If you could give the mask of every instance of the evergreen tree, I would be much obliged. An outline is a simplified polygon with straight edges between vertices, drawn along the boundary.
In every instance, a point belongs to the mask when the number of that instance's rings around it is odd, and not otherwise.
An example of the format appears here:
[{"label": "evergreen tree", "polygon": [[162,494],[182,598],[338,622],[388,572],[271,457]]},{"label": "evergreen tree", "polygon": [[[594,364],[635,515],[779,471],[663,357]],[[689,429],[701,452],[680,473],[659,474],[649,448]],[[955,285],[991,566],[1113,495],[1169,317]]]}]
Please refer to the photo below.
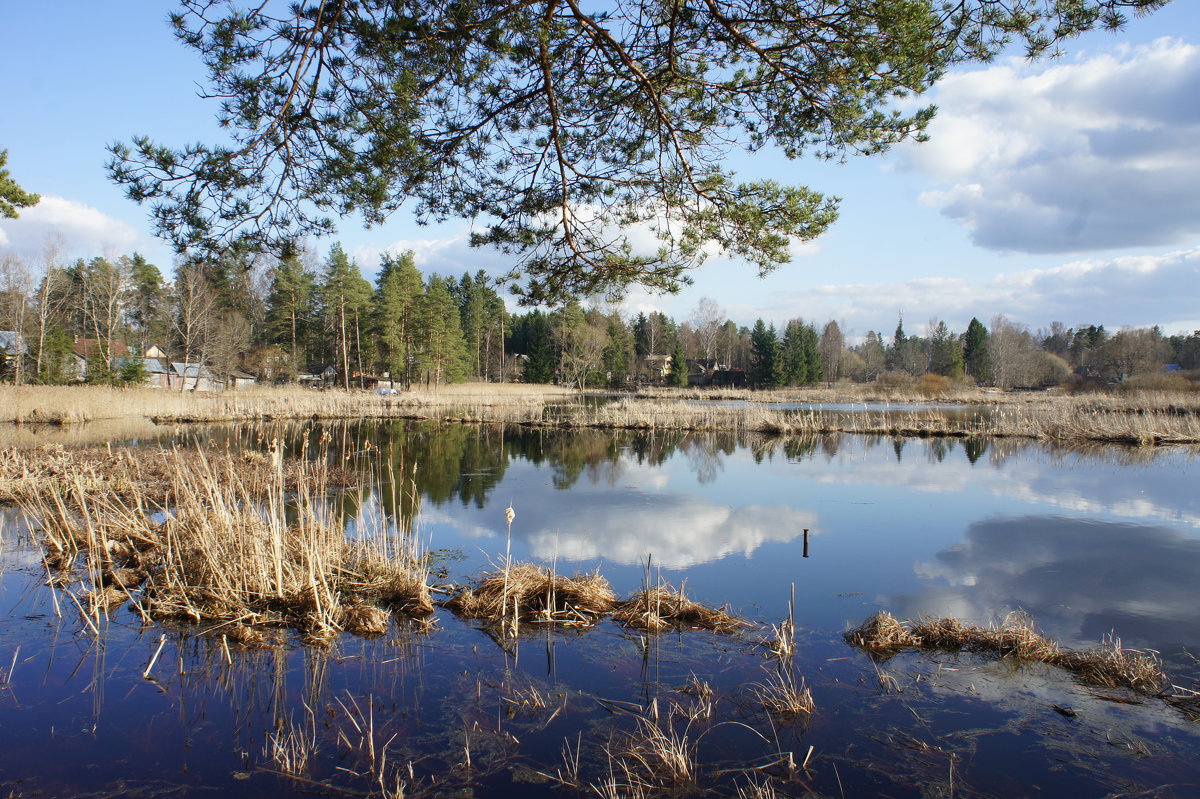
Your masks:
[{"label": "evergreen tree", "polygon": [[756,321],[751,334],[751,358],[750,381],[755,387],[762,388],[774,385],[778,368],[778,343],[775,328],[773,324],[768,327],[760,317]]},{"label": "evergreen tree", "polygon": [[929,342],[930,354],[929,371],[933,373],[956,379],[962,377],[964,373],[964,365],[963,350],[959,337],[952,333],[944,322],[939,320],[938,324],[932,330]]},{"label": "evergreen tree", "polygon": [[625,386],[625,378],[630,372],[633,344],[633,335],[618,312],[613,312],[606,318],[609,343],[603,354],[603,368],[608,376],[608,385],[613,388],[619,388]]},{"label": "evergreen tree", "polygon": [[332,333],[334,340],[334,354],[338,359],[344,387],[349,389],[351,384],[351,373],[356,368],[362,373],[362,344],[363,322],[371,300],[371,287],[362,276],[356,263],[347,256],[339,243],[335,243],[331,248],[320,288],[320,293],[326,329]]},{"label": "evergreen tree", "polygon": [[977,318],[973,317],[970,322],[964,335],[962,350],[965,373],[978,382],[986,382],[990,380],[989,334],[987,330]]},{"label": "evergreen tree", "polygon": [[127,277],[127,296],[125,301],[127,322],[134,335],[137,353],[143,356],[149,344],[161,344],[165,346],[169,324],[165,316],[167,294],[162,274],[156,266],[150,263],[136,251],[131,257],[122,258]]},{"label": "evergreen tree", "polygon": [[399,379],[406,391],[410,388],[415,371],[420,315],[424,284],[416,267],[414,254],[411,250],[398,257],[385,254],[382,259],[375,296],[374,317],[374,328],[379,341],[379,355],[385,370],[389,372],[393,382]]},{"label": "evergreen tree", "polygon": [[512,340],[508,349],[515,354],[525,356],[522,374],[522,381],[528,383],[549,383],[553,380],[555,364],[551,345],[548,319],[543,312],[536,310],[514,319]]},{"label": "evergreen tree", "polygon": [[315,296],[316,276],[305,268],[300,258],[295,255],[290,255],[277,263],[271,275],[271,284],[267,300],[264,324],[267,341],[284,347],[292,363],[293,370],[298,370],[308,359],[308,344],[315,318]]},{"label": "evergreen tree", "polygon": [[430,275],[421,303],[420,326],[421,331],[418,364],[427,384],[438,386],[444,383],[459,382],[466,378],[467,368],[466,354],[462,336],[461,316],[450,286],[453,280]]},{"label": "evergreen tree", "polygon": [[668,376],[668,384],[672,386],[681,387],[686,387],[688,384],[688,375],[689,371],[683,344],[681,338],[677,336],[672,353],[671,370]]}]

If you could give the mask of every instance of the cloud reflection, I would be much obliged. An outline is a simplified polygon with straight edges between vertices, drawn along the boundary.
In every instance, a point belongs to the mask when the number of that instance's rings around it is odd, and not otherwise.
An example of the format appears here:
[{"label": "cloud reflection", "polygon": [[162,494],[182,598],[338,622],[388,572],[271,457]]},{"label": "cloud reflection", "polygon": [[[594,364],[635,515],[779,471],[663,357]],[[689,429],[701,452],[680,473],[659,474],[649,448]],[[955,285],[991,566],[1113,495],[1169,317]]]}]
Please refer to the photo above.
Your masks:
[{"label": "cloud reflection", "polygon": [[1029,612],[1048,633],[1079,643],[1093,643],[1113,631],[1128,643],[1170,652],[1200,647],[1200,611],[1195,602],[1195,587],[1200,584],[1200,542],[1175,528],[1045,516],[985,520],[969,526],[961,544],[937,554],[934,561],[916,564],[917,574],[925,579],[945,583],[919,595],[895,598],[890,606],[905,616],[952,615],[984,622],[1017,608]]}]

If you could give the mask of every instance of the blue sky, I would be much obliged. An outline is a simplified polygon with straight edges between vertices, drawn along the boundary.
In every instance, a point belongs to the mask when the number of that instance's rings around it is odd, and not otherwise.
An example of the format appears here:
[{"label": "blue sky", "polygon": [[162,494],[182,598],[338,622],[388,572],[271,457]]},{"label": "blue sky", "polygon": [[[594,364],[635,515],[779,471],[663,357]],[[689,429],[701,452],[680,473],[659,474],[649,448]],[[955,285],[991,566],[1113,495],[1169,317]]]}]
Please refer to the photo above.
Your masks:
[{"label": "blue sky", "polygon": [[[630,312],[657,308],[682,321],[708,296],[737,322],[838,319],[852,336],[877,328],[889,336],[901,312],[909,333],[920,333],[933,316],[961,331],[973,315],[987,321],[997,312],[1037,329],[1057,319],[1067,324],[1162,325],[1170,333],[1200,326],[1200,2],[1176,0],[1151,16],[1133,19],[1122,34],[1094,33],[1069,44],[1063,59],[1029,63],[1018,57],[952,73],[926,97],[940,108],[928,144],[901,146],[883,158],[855,159],[841,165],[805,160],[790,162],[770,153],[737,159],[737,171],[806,185],[842,197],[842,218],[828,234],[794,249],[793,261],[761,281],[747,264],[715,259],[694,273],[695,285],[672,297],[632,291],[624,306]],[[9,149],[9,170],[23,188],[41,193],[44,201],[17,220],[0,220],[0,254],[20,255],[36,263],[49,233],[58,235],[68,256],[142,252],[170,274],[172,253],[148,234],[147,210],[130,202],[104,177],[105,145],[143,133],[166,144],[219,140],[212,103],[196,97],[204,76],[197,57],[176,42],[164,20],[171,3],[63,1],[48,5],[7,3],[0,16],[7,68],[0,73],[0,149]],[[414,249],[423,270],[457,274],[482,268],[499,273],[508,265],[502,255],[466,247],[468,222],[418,228],[404,212],[372,231],[346,219],[337,236],[372,279],[382,250]]]}]

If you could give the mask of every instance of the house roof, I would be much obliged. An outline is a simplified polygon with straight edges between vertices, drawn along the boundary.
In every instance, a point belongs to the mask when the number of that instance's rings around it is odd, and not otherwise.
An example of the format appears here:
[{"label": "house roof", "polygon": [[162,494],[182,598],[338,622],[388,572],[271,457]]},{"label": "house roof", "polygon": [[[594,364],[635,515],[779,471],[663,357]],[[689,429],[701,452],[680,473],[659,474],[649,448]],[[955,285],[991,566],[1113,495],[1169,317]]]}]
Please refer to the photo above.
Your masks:
[{"label": "house roof", "polygon": [[132,361],[141,361],[147,373],[152,374],[167,374],[167,369],[161,360],[154,358],[139,358],[135,356],[129,357],[116,357],[111,360],[114,368],[119,369],[123,368],[126,363]]},{"label": "house roof", "polygon": [[[73,352],[82,358],[87,359],[98,353],[101,347],[101,342],[94,338],[76,338],[73,347]],[[118,340],[113,340],[110,357],[129,357],[131,354],[125,342]]]},{"label": "house roof", "polygon": [[206,365],[198,363],[171,362],[171,371],[186,378],[196,378],[197,376],[205,378],[212,379],[213,376]]}]

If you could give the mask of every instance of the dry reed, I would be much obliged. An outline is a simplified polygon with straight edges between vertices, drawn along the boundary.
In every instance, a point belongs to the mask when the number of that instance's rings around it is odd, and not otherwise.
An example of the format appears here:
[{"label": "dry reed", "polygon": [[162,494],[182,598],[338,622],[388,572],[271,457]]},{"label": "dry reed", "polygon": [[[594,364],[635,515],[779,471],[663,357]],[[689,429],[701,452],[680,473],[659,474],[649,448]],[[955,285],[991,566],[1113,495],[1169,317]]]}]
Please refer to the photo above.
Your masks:
[{"label": "dry reed", "polygon": [[1010,613],[1001,625],[984,627],[964,624],[954,618],[924,619],[903,624],[885,611],[880,611],[844,635],[846,641],[873,654],[886,656],[907,648],[964,651],[995,655],[999,657],[1042,662],[1069,671],[1084,684],[1108,687],[1123,687],[1146,694],[1159,694],[1168,683],[1160,662],[1154,653],[1124,648],[1118,638],[1107,638],[1099,646],[1084,650],[1066,650],[1037,631],[1031,619],[1024,613]]},{"label": "dry reed", "polygon": [[501,625],[523,622],[537,622],[579,627],[591,626],[614,609],[616,598],[608,582],[597,573],[565,577],[548,568],[526,563],[516,563],[485,573],[470,585],[463,587],[446,602],[446,607],[461,616]]},{"label": "dry reed", "polygon": [[746,622],[732,615],[725,608],[712,608],[688,599],[682,586],[677,590],[668,584],[661,584],[645,588],[637,592],[628,600],[618,604],[613,611],[614,619],[626,627],[651,632],[656,632],[673,628],[685,628],[700,629],[723,633],[732,633],[745,626]]},{"label": "dry reed", "polygon": [[432,611],[425,560],[412,537],[399,542],[373,539],[348,541],[341,519],[326,500],[326,468],[319,462],[303,461],[289,477],[277,444],[265,477],[235,467],[233,459],[170,451],[159,454],[164,500],[161,504],[139,495],[129,498],[103,481],[92,482],[95,471],[60,480],[52,490],[23,493],[21,503],[24,514],[38,525],[48,567],[81,564],[89,617],[128,601],[146,619],[173,619],[209,625],[234,640],[251,644],[267,642],[261,628],[276,626],[298,627],[310,643],[327,643],[343,630],[369,635],[385,633],[392,610],[421,615]]},{"label": "dry reed", "polygon": [[[467,384],[392,396],[341,390],[318,392],[286,387],[206,395],[182,394],[145,389],[113,389],[97,387],[0,386],[0,422],[74,424],[100,419],[138,417],[164,421],[241,421],[298,418],[439,418],[447,421],[509,423],[568,428],[712,430],[788,435],[842,432],[907,436],[1014,437],[1058,441],[1099,441],[1145,445],[1200,442],[1200,391],[1133,390],[1114,395],[1067,395],[1052,393],[1009,393],[958,386],[937,398],[976,409],[956,414],[910,406],[931,399],[921,386],[839,384],[829,388],[774,392],[722,391],[654,391],[652,396],[625,397],[602,405],[552,404],[576,393],[559,387],[500,384]],[[770,409],[764,403],[782,401],[824,403],[885,403],[887,407],[852,411]],[[752,403],[750,409],[700,401],[730,397]]]}]

